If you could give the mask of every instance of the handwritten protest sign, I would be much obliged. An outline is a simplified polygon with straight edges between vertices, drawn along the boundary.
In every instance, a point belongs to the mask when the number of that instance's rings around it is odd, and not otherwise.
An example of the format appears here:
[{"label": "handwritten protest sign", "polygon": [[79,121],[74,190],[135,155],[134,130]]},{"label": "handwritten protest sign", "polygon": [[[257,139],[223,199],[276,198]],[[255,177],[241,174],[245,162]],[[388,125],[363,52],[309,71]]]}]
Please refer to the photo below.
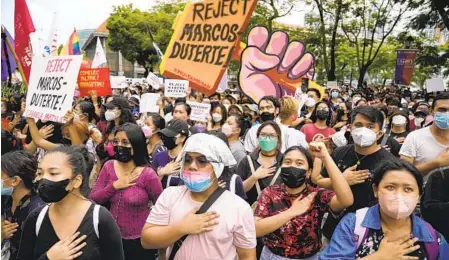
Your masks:
[{"label": "handwritten protest sign", "polygon": [[140,109],[138,110],[142,113],[148,112],[152,112],[156,113],[159,112],[159,107],[157,104],[158,99],[160,98],[160,94],[158,93],[146,93],[141,96],[140,105]]},{"label": "handwritten protest sign", "polygon": [[158,90],[160,87],[160,80],[158,76],[151,72],[150,71],[147,77],[147,81],[149,85],[153,87],[153,89],[154,89]]},{"label": "handwritten protest sign", "polygon": [[206,104],[195,102],[188,102],[192,110],[190,115],[190,119],[195,121],[202,122],[207,122],[207,116],[209,115],[211,106],[210,104]]},{"label": "handwritten protest sign", "polygon": [[208,95],[210,95],[215,92],[228,64],[232,57],[235,47],[240,41],[241,35],[246,28],[252,13],[257,4],[257,1],[241,0],[205,0],[187,4],[183,12],[177,19],[174,25],[174,32],[161,64],[160,69],[163,75],[169,78],[190,80],[192,88]]},{"label": "handwritten protest sign", "polygon": [[123,89],[127,87],[128,87],[127,81],[125,76],[110,76],[110,81],[112,90],[113,89]]},{"label": "handwritten protest sign", "polygon": [[165,82],[165,96],[168,97],[175,97],[173,98],[185,97],[186,95],[187,90],[189,86],[189,81],[185,80],[180,80],[166,79]]},{"label": "handwritten protest sign", "polygon": [[73,56],[39,57],[37,56],[33,59],[26,101],[26,107],[25,116],[49,121],[58,122],[63,122],[63,118],[65,114],[71,107],[75,90],[75,87],[82,60],[82,55],[71,55]]},{"label": "handwritten protest sign", "polygon": [[432,92],[443,91],[445,90],[444,83],[443,79],[441,78],[433,78],[431,79],[427,79],[425,83],[427,90],[427,92]]},{"label": "handwritten protest sign", "polygon": [[337,81],[328,81],[326,85],[328,89],[338,89],[338,86]]},{"label": "handwritten protest sign", "polygon": [[91,91],[96,91],[97,96],[106,96],[112,94],[110,79],[110,72],[108,68],[91,68],[87,69],[80,69],[78,77],[78,81],[80,96],[90,96]]}]

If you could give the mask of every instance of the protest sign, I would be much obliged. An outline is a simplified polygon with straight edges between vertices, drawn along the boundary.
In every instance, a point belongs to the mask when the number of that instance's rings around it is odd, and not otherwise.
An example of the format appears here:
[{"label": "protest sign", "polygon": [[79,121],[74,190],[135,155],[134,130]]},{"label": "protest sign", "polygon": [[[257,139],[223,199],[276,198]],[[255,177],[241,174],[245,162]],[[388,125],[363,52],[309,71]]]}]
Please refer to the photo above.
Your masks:
[{"label": "protest sign", "polygon": [[295,92],[294,97],[298,102],[299,104],[298,112],[300,115],[302,107],[304,106],[305,102],[308,97],[308,95],[307,94],[303,94],[302,89],[298,87]]},{"label": "protest sign", "polygon": [[112,94],[110,79],[110,72],[108,68],[90,68],[88,69],[80,69],[78,77],[78,83],[80,94],[80,96],[89,96],[92,91],[96,92],[97,96],[106,96]]},{"label": "protest sign", "polygon": [[140,104],[140,108],[139,110],[141,113],[150,112],[158,113],[159,111],[159,107],[157,104],[158,99],[160,98],[160,94],[158,93],[146,93],[141,96]]},{"label": "protest sign", "polygon": [[149,85],[153,87],[154,90],[155,88],[157,91],[160,87],[160,80],[158,76],[151,72],[150,71],[147,77],[147,81]]},{"label": "protest sign", "polygon": [[210,104],[207,104],[195,102],[188,102],[192,110],[191,109],[190,119],[194,121],[203,122],[207,122],[207,116],[209,115],[211,106]]},{"label": "protest sign", "polygon": [[110,76],[110,81],[112,90],[113,89],[123,89],[127,87],[128,87],[128,85],[127,80],[125,76]]},{"label": "protest sign", "polygon": [[227,70],[226,70],[220,82],[218,87],[217,92],[222,93],[228,88],[228,75]]},{"label": "protest sign", "polygon": [[174,32],[160,66],[160,70],[165,77],[172,78],[189,80],[192,88],[201,92],[207,95],[211,95],[215,92],[222,77],[232,57],[234,50],[247,26],[252,13],[257,5],[257,1],[221,0],[205,0],[187,4],[182,14],[178,16],[174,24]]},{"label": "protest sign", "polygon": [[63,118],[66,112],[71,108],[78,75],[82,60],[82,55],[73,55],[69,56],[54,56],[44,58],[36,56],[33,60],[31,68],[31,72],[26,101],[26,109],[25,114],[26,116],[48,121],[59,122],[63,122]]},{"label": "protest sign", "polygon": [[434,78],[430,79],[427,79],[425,83],[427,90],[427,92],[432,92],[443,91],[445,90],[444,81],[442,78]]},{"label": "protest sign", "polygon": [[189,81],[185,80],[180,80],[166,79],[165,82],[165,96],[168,97],[172,97],[177,98],[182,97],[186,97],[187,88],[189,87]]},{"label": "protest sign", "polygon": [[338,89],[338,85],[336,81],[328,81],[326,85],[328,89],[332,90],[333,89]]}]

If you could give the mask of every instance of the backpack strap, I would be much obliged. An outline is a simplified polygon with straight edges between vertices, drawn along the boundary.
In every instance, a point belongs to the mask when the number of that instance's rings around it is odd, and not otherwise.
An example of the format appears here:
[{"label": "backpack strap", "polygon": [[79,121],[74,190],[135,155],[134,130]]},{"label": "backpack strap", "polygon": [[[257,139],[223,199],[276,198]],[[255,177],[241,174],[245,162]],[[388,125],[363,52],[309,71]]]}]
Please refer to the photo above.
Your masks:
[{"label": "backpack strap", "polygon": [[270,181],[270,186],[274,184],[279,176],[281,171],[281,167],[279,167],[271,182]]},{"label": "backpack strap", "polygon": [[[247,159],[251,170],[252,175],[256,174],[255,173],[255,168],[251,158],[250,155],[247,155]],[[256,180],[256,185],[255,183],[256,187],[257,193],[259,196],[261,193],[261,188],[258,180]]]},{"label": "backpack strap", "polygon": [[233,174],[230,181],[230,192],[234,194],[236,193],[236,186],[235,188],[236,182],[237,174]]},{"label": "backpack strap", "polygon": [[364,219],[369,208],[367,207],[365,208],[363,208],[356,211],[356,219],[354,232],[355,236],[355,239],[357,239],[357,246],[356,250],[358,250],[363,241],[366,237],[368,229],[365,227],[364,227],[361,225]]},{"label": "backpack strap", "polygon": [[36,237],[38,236],[42,223],[47,212],[49,208],[49,205],[45,205],[41,210],[38,216],[36,223],[35,229]]},{"label": "backpack strap", "polygon": [[95,205],[93,211],[93,224],[94,230],[97,236],[97,238],[101,238],[99,236],[99,219],[100,205]]},{"label": "backpack strap", "polygon": [[440,234],[436,232],[436,231],[430,224],[425,221],[424,222],[431,235],[434,240],[434,242],[424,243],[424,248],[426,252],[427,258],[429,260],[437,260],[439,257],[439,240],[441,240]]}]

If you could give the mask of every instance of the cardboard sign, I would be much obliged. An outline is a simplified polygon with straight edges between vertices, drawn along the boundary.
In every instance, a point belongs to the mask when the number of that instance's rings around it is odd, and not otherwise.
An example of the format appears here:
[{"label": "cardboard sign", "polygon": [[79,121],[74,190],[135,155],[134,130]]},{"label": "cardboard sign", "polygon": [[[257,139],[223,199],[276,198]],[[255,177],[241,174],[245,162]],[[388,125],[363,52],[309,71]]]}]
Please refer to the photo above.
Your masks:
[{"label": "cardboard sign", "polygon": [[442,78],[434,78],[430,79],[427,79],[425,83],[427,90],[427,92],[431,92],[444,91],[445,89],[444,82]]},{"label": "cardboard sign", "polygon": [[80,69],[78,77],[78,85],[80,93],[80,96],[90,96],[91,91],[96,91],[97,96],[106,96],[112,94],[110,79],[110,72],[108,68],[95,68],[93,69]]},{"label": "cardboard sign", "polygon": [[128,84],[125,76],[110,76],[110,81],[112,90],[113,89],[123,89],[129,86]]},{"label": "cardboard sign", "polygon": [[192,110],[190,115],[190,119],[195,121],[202,122],[207,122],[207,116],[208,116],[210,112],[211,106],[210,104],[207,104],[195,102],[187,102],[190,106]]},{"label": "cardboard sign", "polygon": [[82,60],[82,55],[73,55],[69,56],[54,56],[42,58],[37,56],[33,59],[26,101],[26,109],[25,114],[26,116],[48,121],[59,122],[63,122],[63,118],[67,111],[71,108],[73,100],[77,78],[80,68]]},{"label": "cardboard sign", "polygon": [[240,41],[241,36],[246,28],[253,11],[257,5],[257,1],[239,0],[205,0],[187,4],[182,14],[177,17],[174,26],[174,32],[160,66],[160,70],[165,77],[172,78],[189,80],[192,88],[209,96],[215,92],[222,77],[232,57],[235,47]]},{"label": "cardboard sign", "polygon": [[186,97],[187,90],[189,86],[189,81],[185,80],[180,80],[166,79],[165,82],[165,96],[168,97],[180,98],[181,97]]},{"label": "cardboard sign", "polygon": [[141,96],[140,105],[140,110],[139,108],[140,113],[151,112],[158,113],[159,111],[159,107],[157,104],[158,99],[160,98],[160,94],[158,93],[146,93]]},{"label": "cardboard sign", "polygon": [[150,71],[147,77],[147,81],[149,85],[153,87],[153,89],[154,89],[158,90],[160,87],[160,78],[158,76],[151,72]]}]

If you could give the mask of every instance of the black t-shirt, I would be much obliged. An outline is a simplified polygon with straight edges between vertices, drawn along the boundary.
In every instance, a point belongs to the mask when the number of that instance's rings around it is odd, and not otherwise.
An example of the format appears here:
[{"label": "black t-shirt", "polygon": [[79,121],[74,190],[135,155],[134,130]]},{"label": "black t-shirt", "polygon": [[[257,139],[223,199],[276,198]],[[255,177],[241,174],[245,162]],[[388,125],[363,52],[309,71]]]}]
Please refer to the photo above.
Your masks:
[{"label": "black t-shirt", "polygon": [[[86,235],[86,245],[82,250],[82,255],[77,258],[79,260],[85,259],[86,260],[124,260],[124,255],[120,231],[115,221],[112,216],[106,208],[101,207],[99,211],[99,220],[98,227],[99,239],[96,235],[93,224],[93,215],[94,203],[89,208],[80,225],[77,230],[82,235]],[[18,260],[28,260],[32,259],[43,260],[48,259],[46,254],[49,249],[60,240],[55,231],[49,218],[49,212],[47,211],[41,225],[38,235],[36,237],[36,224],[38,216],[44,206],[38,208],[29,214],[24,224],[18,255]]]},{"label": "black t-shirt", "polygon": [[406,131],[402,133],[395,133],[391,132],[390,136],[393,138],[398,138],[405,137],[403,138],[407,137],[410,132],[408,131]]},{"label": "black t-shirt", "polygon": [[[347,208],[347,212],[354,212],[359,209],[371,206],[376,203],[372,188],[372,176],[376,167],[382,162],[390,160],[397,160],[391,153],[382,148],[376,152],[367,156],[355,153],[354,145],[348,145],[335,149],[331,156],[342,173],[348,168],[356,164],[359,157],[360,163],[356,170],[363,170],[368,169],[370,172],[370,177],[363,183],[350,186],[354,197],[354,201],[353,205]],[[321,175],[324,177],[328,177],[327,169],[323,168]]]}]

